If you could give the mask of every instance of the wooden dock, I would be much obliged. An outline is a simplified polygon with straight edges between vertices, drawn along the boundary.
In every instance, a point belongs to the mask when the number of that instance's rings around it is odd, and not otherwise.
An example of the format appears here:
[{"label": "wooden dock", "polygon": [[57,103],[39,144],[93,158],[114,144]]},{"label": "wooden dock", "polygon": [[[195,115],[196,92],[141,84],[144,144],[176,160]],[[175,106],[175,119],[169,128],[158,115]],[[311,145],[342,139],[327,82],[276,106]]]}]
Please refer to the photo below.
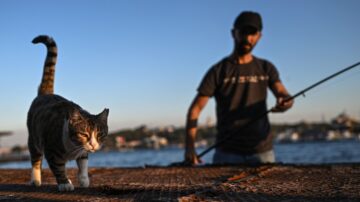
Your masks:
[{"label": "wooden dock", "polygon": [[[91,184],[90,188],[82,188],[76,187],[73,192],[58,192],[54,178],[48,169],[43,170],[43,186],[38,189],[27,184],[30,179],[30,169],[0,169],[0,201],[52,201],[56,202],[63,201],[88,201],[92,202],[99,201],[260,201],[264,202],[269,201],[317,201],[360,201],[360,163],[358,164],[301,165],[272,164],[255,166],[251,167],[242,165],[189,167],[157,167],[135,168],[93,168],[89,169]],[[68,169],[69,177],[77,187],[78,184],[76,177],[77,169]]]}]

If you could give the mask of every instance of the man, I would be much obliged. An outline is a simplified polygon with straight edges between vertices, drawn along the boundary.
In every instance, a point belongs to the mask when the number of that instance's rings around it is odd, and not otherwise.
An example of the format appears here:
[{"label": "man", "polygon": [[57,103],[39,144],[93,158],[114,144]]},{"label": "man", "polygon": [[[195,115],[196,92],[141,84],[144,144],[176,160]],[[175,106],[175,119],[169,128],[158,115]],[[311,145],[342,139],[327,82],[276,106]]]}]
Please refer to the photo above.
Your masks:
[{"label": "man", "polygon": [[290,95],[280,80],[278,72],[274,65],[266,60],[255,57],[251,52],[261,37],[262,25],[261,17],[257,12],[245,11],[240,14],[235,20],[232,31],[232,36],[234,40],[234,49],[231,55],[225,58],[210,68],[201,82],[198,88],[198,92],[191,105],[187,114],[186,133],[185,161],[193,164],[197,164],[201,162],[196,153],[194,144],[196,137],[198,117],[210,98],[214,95],[216,102],[217,128],[218,133],[216,137],[216,142],[220,141],[226,136],[231,135],[230,139],[219,145],[216,149],[213,159],[213,163],[266,163],[275,162],[275,158],[273,150],[272,137],[270,133],[270,125],[267,115],[252,124],[246,125],[252,120],[266,113],[267,109],[266,102],[268,86],[276,98],[277,103],[271,112],[283,112],[289,109],[293,104],[293,100],[286,100]]}]

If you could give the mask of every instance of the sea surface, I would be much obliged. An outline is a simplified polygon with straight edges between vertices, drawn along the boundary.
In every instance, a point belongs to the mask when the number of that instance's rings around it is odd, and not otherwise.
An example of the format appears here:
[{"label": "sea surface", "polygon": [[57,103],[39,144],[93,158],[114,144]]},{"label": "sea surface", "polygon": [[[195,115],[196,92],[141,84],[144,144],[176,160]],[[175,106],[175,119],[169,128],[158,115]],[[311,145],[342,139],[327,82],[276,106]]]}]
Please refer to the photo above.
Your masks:
[{"label": "sea surface", "polygon": [[[276,157],[276,162],[288,163],[305,164],[348,163],[360,163],[360,141],[356,140],[348,140],[346,141],[324,142],[289,143],[275,144],[274,148]],[[153,150],[144,149],[142,150],[115,151],[109,152],[98,152],[89,155],[89,167],[133,167],[156,166],[167,166],[173,163],[183,161],[184,150],[177,148],[165,148],[167,149]],[[30,161],[24,162],[13,162],[0,164],[0,168],[30,168]],[[211,164],[214,151],[212,150],[202,158],[205,164]],[[70,161],[67,165],[67,167],[76,167],[76,161]],[[43,162],[43,167],[48,167],[46,161]],[[199,148],[198,152],[202,151],[207,148]]]}]

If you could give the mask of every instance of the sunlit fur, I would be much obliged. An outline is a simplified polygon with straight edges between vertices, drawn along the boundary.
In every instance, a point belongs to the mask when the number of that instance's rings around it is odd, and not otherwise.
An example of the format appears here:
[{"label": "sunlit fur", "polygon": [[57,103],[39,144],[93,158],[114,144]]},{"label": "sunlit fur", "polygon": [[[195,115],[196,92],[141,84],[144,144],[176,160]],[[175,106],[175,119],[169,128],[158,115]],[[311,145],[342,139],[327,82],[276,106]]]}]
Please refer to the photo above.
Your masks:
[{"label": "sunlit fur", "polygon": [[83,109],[78,105],[58,95],[53,94],[55,66],[57,58],[57,49],[56,44],[53,39],[47,36],[37,36],[32,43],[42,43],[46,45],[48,52],[45,61],[43,74],[37,97],[33,101],[28,113],[27,123],[29,135],[28,140],[28,145],[30,153],[32,166],[31,183],[36,186],[41,186],[41,167],[43,156],[46,158],[49,166],[55,176],[60,191],[72,191],[74,187],[66,175],[65,164],[68,160],[75,159],[79,168],[78,177],[80,186],[85,187],[89,187],[88,167],[87,169],[88,161],[87,157],[89,152],[94,152],[100,149],[101,144],[108,133],[107,119],[109,110],[105,109],[100,113],[96,115],[92,115]]}]

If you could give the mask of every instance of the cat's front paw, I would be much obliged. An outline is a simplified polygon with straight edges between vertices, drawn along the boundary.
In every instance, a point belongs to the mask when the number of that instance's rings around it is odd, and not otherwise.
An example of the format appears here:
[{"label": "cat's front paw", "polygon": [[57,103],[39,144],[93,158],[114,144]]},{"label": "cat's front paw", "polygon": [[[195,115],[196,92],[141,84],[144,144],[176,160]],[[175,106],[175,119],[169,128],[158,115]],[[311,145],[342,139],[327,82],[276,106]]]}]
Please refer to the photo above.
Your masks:
[{"label": "cat's front paw", "polygon": [[41,186],[41,181],[39,180],[32,180],[28,183],[32,186],[39,187]]},{"label": "cat's front paw", "polygon": [[69,181],[68,179],[69,183],[62,184],[58,184],[58,190],[61,191],[72,191],[74,190],[74,186],[70,180]]},{"label": "cat's front paw", "polygon": [[87,176],[79,175],[78,178],[79,183],[80,187],[89,187],[90,181],[89,182],[89,177]]},{"label": "cat's front paw", "polygon": [[41,186],[41,169],[40,169],[37,167],[33,167],[32,170],[31,176],[30,185],[38,187]]}]

